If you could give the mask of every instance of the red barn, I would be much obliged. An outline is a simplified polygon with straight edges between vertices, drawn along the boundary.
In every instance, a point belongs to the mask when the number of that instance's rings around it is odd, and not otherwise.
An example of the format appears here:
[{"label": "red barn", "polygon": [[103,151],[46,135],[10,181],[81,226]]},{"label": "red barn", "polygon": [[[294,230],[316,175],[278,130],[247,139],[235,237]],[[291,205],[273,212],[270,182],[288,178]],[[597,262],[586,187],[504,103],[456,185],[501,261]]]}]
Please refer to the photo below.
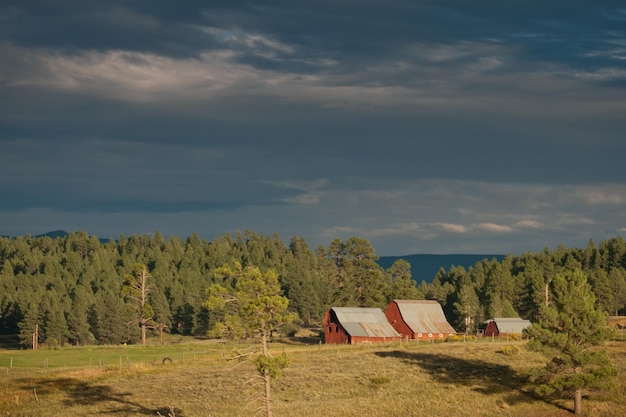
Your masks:
[{"label": "red barn", "polygon": [[330,344],[354,344],[366,342],[387,342],[401,339],[401,335],[397,333],[387,320],[384,313],[378,308],[331,307],[326,313],[323,322],[325,329],[325,343]]},{"label": "red barn", "polygon": [[439,339],[443,339],[449,336],[456,335],[456,332],[448,322],[441,306],[437,301],[431,300],[393,300],[388,305],[385,314],[392,327],[406,339],[430,340]]},{"label": "red barn", "polygon": [[532,323],[528,320],[524,320],[519,318],[495,318],[486,322],[485,321],[486,326],[483,332],[483,336],[505,336],[514,334],[521,335],[524,329],[530,326]]}]

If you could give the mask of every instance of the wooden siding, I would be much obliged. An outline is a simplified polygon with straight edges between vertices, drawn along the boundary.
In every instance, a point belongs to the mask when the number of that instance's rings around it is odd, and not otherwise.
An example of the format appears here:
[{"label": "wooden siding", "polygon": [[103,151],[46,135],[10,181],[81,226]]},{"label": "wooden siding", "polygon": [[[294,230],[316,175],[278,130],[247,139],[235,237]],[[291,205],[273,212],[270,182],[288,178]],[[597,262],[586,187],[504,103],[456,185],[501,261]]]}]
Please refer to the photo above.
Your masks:
[{"label": "wooden siding", "polygon": [[387,319],[393,328],[406,339],[415,339],[417,335],[412,330],[403,319],[398,307],[396,303],[390,303],[387,308],[385,312]]},{"label": "wooden siding", "polygon": [[499,336],[499,331],[495,321],[490,321],[485,328],[484,332],[484,336]]}]

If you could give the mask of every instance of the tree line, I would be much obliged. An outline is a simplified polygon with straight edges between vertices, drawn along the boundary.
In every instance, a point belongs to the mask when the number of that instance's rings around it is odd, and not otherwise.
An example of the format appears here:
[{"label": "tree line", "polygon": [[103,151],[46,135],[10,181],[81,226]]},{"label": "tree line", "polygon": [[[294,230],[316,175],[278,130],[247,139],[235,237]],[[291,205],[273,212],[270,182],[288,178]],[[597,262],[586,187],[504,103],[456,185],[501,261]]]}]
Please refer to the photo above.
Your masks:
[{"label": "tree line", "polygon": [[391,299],[433,299],[440,302],[448,319],[457,331],[474,332],[487,318],[520,316],[534,321],[550,293],[547,288],[558,273],[575,269],[583,270],[595,295],[598,307],[610,315],[618,314],[626,309],[626,245],[621,236],[604,241],[597,246],[591,240],[585,249],[559,247],[519,256],[508,255],[501,261],[485,259],[468,268],[452,266],[449,270],[441,269],[435,277],[412,277],[409,263],[400,259],[386,270],[378,265],[376,251],[366,239],[354,237],[345,240],[333,239],[327,247],[310,248],[304,237],[292,237],[288,245],[275,234],[270,236],[249,231],[226,234],[209,241],[201,238],[195,233],[185,239],[174,236],[166,238],[158,231],[151,235],[134,235],[104,242],[84,232],[74,232],[62,237],[34,237],[0,238],[0,332],[18,336],[24,346],[30,346],[36,327],[38,341],[49,346],[67,345],[136,343],[145,331],[152,332],[159,328],[173,333],[201,336],[226,336],[221,332],[225,312],[211,307],[209,289],[218,285],[228,288],[236,288],[236,277],[224,275],[224,269],[257,268],[261,274],[277,274],[281,292],[289,301],[288,309],[302,326],[319,323],[329,306],[385,307]]}]

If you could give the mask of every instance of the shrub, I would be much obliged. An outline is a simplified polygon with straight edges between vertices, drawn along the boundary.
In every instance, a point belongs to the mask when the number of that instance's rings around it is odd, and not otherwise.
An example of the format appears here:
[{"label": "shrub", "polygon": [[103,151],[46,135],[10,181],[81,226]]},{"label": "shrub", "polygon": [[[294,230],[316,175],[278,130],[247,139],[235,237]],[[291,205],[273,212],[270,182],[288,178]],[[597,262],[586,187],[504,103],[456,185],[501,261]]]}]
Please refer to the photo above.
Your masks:
[{"label": "shrub", "polygon": [[519,346],[515,346],[507,345],[509,346],[505,346],[498,352],[508,356],[516,354],[520,351],[520,347]]},{"label": "shrub", "polygon": [[389,383],[391,381],[390,378],[383,376],[375,376],[371,378],[370,377],[370,381],[373,385],[378,386]]},{"label": "shrub", "polygon": [[46,339],[44,345],[46,348],[53,349],[58,349],[62,346],[61,345],[58,339],[53,337],[50,337]]},{"label": "shrub", "polygon": [[461,334],[462,335],[457,335],[449,336],[444,340],[447,342],[470,341],[474,341],[478,338],[474,335],[465,335],[465,336]]},{"label": "shrub", "polygon": [[291,337],[295,336],[298,331],[300,330],[300,326],[298,324],[294,323],[287,323],[282,326],[280,330],[281,330],[282,335],[287,337]]}]

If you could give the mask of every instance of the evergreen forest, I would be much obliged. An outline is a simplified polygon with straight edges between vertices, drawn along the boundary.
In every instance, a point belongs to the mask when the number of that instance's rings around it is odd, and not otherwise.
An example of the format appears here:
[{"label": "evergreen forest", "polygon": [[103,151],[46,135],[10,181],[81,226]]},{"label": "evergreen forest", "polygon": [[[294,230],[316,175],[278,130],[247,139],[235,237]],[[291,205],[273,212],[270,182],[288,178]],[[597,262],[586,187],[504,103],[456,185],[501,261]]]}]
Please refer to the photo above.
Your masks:
[{"label": "evergreen forest", "polygon": [[[289,299],[289,310],[297,315],[299,326],[320,324],[327,309],[332,306],[385,307],[391,299],[433,299],[440,302],[449,321],[460,332],[475,332],[486,319],[497,317],[519,317],[533,321],[549,294],[548,288],[552,279],[563,271],[582,270],[593,290],[598,306],[610,316],[626,312],[626,244],[620,236],[596,244],[590,240],[586,248],[567,248],[563,245],[537,253],[525,253],[520,256],[507,255],[502,261],[485,259],[468,268],[452,266],[449,270],[440,269],[432,281],[418,283],[412,278],[409,262],[398,260],[386,270],[378,264],[375,250],[365,238],[352,237],[345,241],[335,239],[326,247],[310,248],[304,237],[293,237],[287,244],[276,235],[269,236],[249,231],[223,235],[209,241],[194,234],[184,239],[174,236],[166,239],[159,231],[151,235],[134,235],[104,242],[84,232],[73,232],[61,237],[0,237],[0,333],[17,336],[22,347],[32,346],[34,334],[36,342],[51,347],[67,345],[138,343],[141,339],[141,326],[156,335],[158,331],[203,337],[212,336],[221,317],[209,308],[207,289],[216,284],[229,288],[235,286],[237,278],[220,273],[225,268],[257,268],[262,271],[273,270],[278,276],[283,295]],[[129,279],[138,270],[146,283],[140,317],[133,297],[129,297]],[[284,332],[294,331],[290,325]]]}]

